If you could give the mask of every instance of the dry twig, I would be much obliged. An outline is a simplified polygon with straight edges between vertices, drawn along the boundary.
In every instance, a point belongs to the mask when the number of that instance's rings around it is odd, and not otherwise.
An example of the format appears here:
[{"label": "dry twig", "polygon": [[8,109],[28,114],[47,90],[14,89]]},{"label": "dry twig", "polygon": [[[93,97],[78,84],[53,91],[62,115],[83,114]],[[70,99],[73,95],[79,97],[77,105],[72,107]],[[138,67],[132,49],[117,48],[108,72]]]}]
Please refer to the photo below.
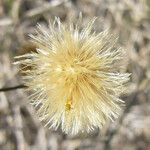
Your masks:
[{"label": "dry twig", "polygon": [[45,3],[41,6],[28,11],[26,13],[24,17],[27,18],[31,18],[42,14],[48,12],[46,11],[52,10],[50,9],[61,5],[69,1],[67,0],[63,0],[65,1],[56,1],[49,3]]}]

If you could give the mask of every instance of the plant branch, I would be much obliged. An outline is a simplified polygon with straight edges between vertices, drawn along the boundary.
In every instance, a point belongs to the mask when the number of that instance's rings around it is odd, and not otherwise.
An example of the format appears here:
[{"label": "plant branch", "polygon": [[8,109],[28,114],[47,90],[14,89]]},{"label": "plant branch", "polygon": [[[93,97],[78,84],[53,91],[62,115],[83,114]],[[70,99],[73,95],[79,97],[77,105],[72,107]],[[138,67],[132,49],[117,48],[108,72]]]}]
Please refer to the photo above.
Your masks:
[{"label": "plant branch", "polygon": [[0,92],[5,92],[9,91],[23,88],[27,88],[27,86],[23,84],[19,84],[21,85],[18,85],[10,87],[6,87],[0,88]]}]

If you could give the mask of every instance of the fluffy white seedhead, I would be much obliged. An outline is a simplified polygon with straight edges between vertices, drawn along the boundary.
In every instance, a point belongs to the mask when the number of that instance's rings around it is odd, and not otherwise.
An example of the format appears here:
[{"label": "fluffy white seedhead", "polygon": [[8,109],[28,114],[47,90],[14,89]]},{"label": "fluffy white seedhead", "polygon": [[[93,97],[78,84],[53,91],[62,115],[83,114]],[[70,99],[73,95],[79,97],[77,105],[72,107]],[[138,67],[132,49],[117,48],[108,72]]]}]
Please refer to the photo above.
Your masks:
[{"label": "fluffy white seedhead", "polygon": [[130,75],[126,73],[120,73],[119,70],[122,60],[125,59],[123,55],[123,50],[116,45],[117,39],[107,31],[96,33],[94,31],[93,26],[95,19],[91,20],[82,30],[78,26],[73,24],[67,25],[63,25],[57,17],[52,25],[51,23],[48,28],[38,25],[36,30],[37,34],[35,35],[30,35],[34,44],[36,44],[37,48],[36,52],[17,57],[21,60],[17,62],[29,68],[23,71],[25,75],[25,83],[33,93],[30,97],[33,105],[35,106],[40,119],[47,123],[45,125],[57,129],[59,126],[65,133],[74,135],[83,132],[88,132],[98,127],[101,129],[108,119],[114,120],[120,113],[123,101],[119,99],[119,95],[124,91],[124,83],[128,81]]}]

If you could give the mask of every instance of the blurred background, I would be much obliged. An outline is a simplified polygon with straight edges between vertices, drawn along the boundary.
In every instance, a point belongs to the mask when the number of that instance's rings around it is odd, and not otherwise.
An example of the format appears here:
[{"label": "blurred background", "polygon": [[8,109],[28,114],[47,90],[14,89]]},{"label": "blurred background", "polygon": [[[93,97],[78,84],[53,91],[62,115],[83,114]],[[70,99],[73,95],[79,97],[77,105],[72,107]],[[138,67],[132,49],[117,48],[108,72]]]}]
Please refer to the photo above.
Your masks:
[{"label": "blurred background", "polygon": [[72,20],[77,20],[80,11],[83,15],[83,23],[86,24],[92,17],[96,16],[101,19],[96,23],[96,30],[102,30],[109,27],[113,33],[119,36],[119,43],[127,52],[127,57],[125,61],[128,62],[124,69],[128,72],[132,73],[131,79],[129,85],[128,90],[125,94],[121,96],[126,103],[124,110],[119,119],[114,122],[108,122],[104,128],[100,131],[97,130],[89,135],[72,137],[65,135],[60,131],[47,130],[38,120],[32,107],[29,103],[27,96],[23,89],[19,89],[6,92],[0,92],[0,150],[149,150],[150,148],[150,0],[0,0],[0,88],[14,86],[21,84],[22,82],[18,74],[18,69],[12,64],[14,61],[14,56],[35,50],[35,48],[29,41],[28,33],[35,33],[34,29],[37,23],[46,24],[56,16],[60,17],[62,21],[66,23]]}]

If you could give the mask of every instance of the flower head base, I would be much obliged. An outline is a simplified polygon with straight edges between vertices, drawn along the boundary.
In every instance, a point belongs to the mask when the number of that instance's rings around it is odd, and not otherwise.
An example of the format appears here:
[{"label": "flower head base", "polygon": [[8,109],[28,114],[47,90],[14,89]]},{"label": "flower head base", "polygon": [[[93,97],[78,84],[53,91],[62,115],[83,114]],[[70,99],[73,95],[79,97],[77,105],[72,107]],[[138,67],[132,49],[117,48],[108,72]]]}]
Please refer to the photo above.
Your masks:
[{"label": "flower head base", "polygon": [[124,91],[124,83],[129,79],[129,74],[125,73],[119,73],[118,68],[123,58],[123,53],[122,49],[116,46],[116,39],[107,31],[96,33],[93,30],[93,24],[95,19],[88,23],[86,27],[80,30],[78,26],[70,25],[66,26],[62,24],[58,18],[57,18],[52,26],[51,23],[48,29],[38,24],[37,31],[37,35],[31,35],[32,40],[37,46],[37,51],[32,53],[17,57],[22,59],[18,62],[26,66],[30,66],[29,70],[24,71],[26,79],[25,82],[29,89],[33,91],[31,98],[33,105],[37,108],[37,112],[41,120],[47,121],[46,126],[56,128],[61,127],[64,132],[68,134],[76,134],[80,132],[90,131],[97,127],[102,128],[108,118],[112,120],[118,117],[121,110],[120,104],[124,102],[117,97]]}]

